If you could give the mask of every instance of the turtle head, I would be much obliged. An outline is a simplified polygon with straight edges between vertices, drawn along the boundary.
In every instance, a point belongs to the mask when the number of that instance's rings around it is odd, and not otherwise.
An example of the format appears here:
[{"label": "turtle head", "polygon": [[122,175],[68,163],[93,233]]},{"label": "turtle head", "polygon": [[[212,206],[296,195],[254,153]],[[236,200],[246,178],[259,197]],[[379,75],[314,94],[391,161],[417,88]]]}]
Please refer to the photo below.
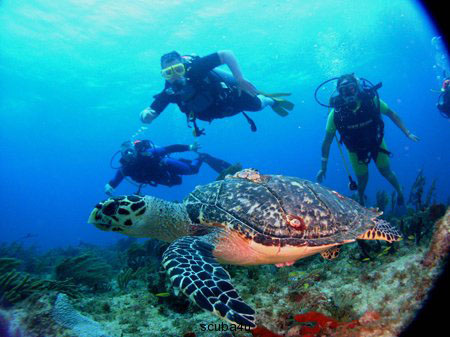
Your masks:
[{"label": "turtle head", "polygon": [[131,195],[127,196],[120,196],[110,198],[97,204],[89,216],[88,223],[95,225],[99,229],[105,231],[112,231],[121,233],[127,235],[139,237],[143,237],[147,236],[143,231],[143,227],[148,202],[146,197],[135,195]]},{"label": "turtle head", "polygon": [[89,216],[88,223],[92,224],[102,231],[111,231],[135,237],[149,237],[165,241],[171,241],[183,235],[188,235],[190,221],[188,218],[184,205],[167,201],[149,196],[128,195],[124,196],[112,197],[97,204]]}]

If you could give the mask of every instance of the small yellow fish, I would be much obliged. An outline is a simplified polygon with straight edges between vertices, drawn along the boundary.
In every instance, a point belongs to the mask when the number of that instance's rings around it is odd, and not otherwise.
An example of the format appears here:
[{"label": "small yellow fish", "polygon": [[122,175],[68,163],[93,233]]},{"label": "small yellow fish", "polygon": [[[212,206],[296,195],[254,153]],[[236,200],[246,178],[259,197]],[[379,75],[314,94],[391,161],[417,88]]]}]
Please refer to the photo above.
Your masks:
[{"label": "small yellow fish", "polygon": [[415,236],[414,238],[414,235],[411,235],[409,236],[408,237],[409,240],[414,240]]},{"label": "small yellow fish", "polygon": [[377,255],[379,256],[383,256],[387,254],[391,248],[391,246],[389,246],[385,248],[382,252]]},{"label": "small yellow fish", "polygon": [[365,258],[361,260],[365,262],[366,261],[370,261],[370,258]]},{"label": "small yellow fish", "polygon": [[305,272],[293,271],[289,273],[288,276],[290,277],[294,277],[301,276],[305,274]]},{"label": "small yellow fish", "polygon": [[160,297],[166,297],[170,296],[170,293],[166,292],[163,292],[155,294],[155,296]]}]

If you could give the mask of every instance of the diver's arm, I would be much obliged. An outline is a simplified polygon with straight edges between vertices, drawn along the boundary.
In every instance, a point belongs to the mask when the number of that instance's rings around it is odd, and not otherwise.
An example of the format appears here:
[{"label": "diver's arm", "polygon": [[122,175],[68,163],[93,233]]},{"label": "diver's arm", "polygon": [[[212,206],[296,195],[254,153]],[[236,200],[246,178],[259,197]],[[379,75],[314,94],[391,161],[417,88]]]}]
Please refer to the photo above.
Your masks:
[{"label": "diver's arm", "polygon": [[192,145],[176,144],[175,144],[163,147],[158,147],[151,150],[152,153],[159,156],[163,156],[169,154],[177,152],[183,152],[192,151],[193,149]]},{"label": "diver's arm", "polygon": [[154,96],[155,99],[151,105],[145,109],[141,111],[140,116],[141,122],[146,124],[150,124],[154,119],[156,119],[167,106],[170,102],[169,98],[168,98],[166,93],[164,91],[159,94]]},{"label": "diver's arm", "polygon": [[124,176],[121,169],[120,169],[118,170],[117,171],[115,177],[107,183],[104,187],[104,191],[106,195],[112,196],[115,188],[119,185],[124,178]]},{"label": "diver's arm", "polygon": [[326,176],[327,166],[330,148],[331,145],[336,132],[336,127],[334,121],[334,109],[332,109],[329,114],[327,120],[326,129],[326,133],[324,139],[322,143],[322,148],[321,152],[322,156],[321,161],[321,168],[315,177],[320,184],[324,180]]},{"label": "diver's arm", "polygon": [[321,165],[321,170],[324,170],[326,173],[328,160],[331,144],[332,144],[335,133],[336,132],[326,132],[324,139],[322,143],[321,154],[322,152]]},{"label": "diver's arm", "polygon": [[252,95],[256,95],[259,93],[255,86],[244,78],[239,65],[235,56],[232,51],[227,50],[223,50],[217,52],[220,58],[221,64],[226,64],[232,73],[237,82],[239,87]]},{"label": "diver's arm", "polygon": [[116,188],[123,180],[126,177],[123,174],[121,169],[118,169],[115,176],[112,180],[110,180],[109,184],[112,188]]},{"label": "diver's arm", "polygon": [[383,115],[384,114],[391,119],[396,126],[411,140],[416,142],[420,140],[419,137],[416,136],[409,131],[403,123],[399,116],[383,102],[382,101],[381,107]]}]

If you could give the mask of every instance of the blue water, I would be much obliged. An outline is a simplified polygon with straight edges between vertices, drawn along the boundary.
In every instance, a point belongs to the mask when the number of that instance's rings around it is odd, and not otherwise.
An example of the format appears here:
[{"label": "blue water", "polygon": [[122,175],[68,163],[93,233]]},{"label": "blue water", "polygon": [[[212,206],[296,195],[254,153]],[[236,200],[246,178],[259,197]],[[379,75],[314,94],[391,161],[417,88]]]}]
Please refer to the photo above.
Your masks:
[{"label": "blue water", "polygon": [[[162,89],[163,81],[159,73],[159,55],[175,49],[185,54],[207,55],[218,50],[229,49],[235,53],[244,74],[258,89],[270,92],[290,91],[297,108],[287,117],[281,118],[269,109],[249,114],[257,124],[258,132],[252,133],[242,115],[205,124],[207,135],[199,138],[202,150],[231,162],[240,162],[246,167],[255,167],[263,172],[297,176],[313,181],[320,166],[320,147],[324,135],[327,110],[314,102],[313,93],[317,85],[329,78],[350,72],[383,84],[379,94],[400,116],[407,127],[422,139],[414,144],[389,120],[385,119],[386,142],[394,155],[391,164],[405,190],[406,197],[419,169],[423,169],[428,180],[437,179],[437,201],[447,202],[449,188],[450,144],[449,121],[441,117],[435,106],[440,84],[434,65],[435,51],[430,42],[432,37],[439,34],[420,6],[414,1],[286,1],[211,1],[37,0],[29,2],[7,0],[0,2],[0,173],[1,241],[14,241],[29,233],[38,235],[25,241],[43,248],[76,244],[80,241],[95,243],[113,243],[120,235],[101,232],[85,222],[93,206],[104,197],[103,186],[115,173],[109,166],[110,158],[124,140],[129,139],[142,127],[137,114],[152,102],[152,96]],[[193,142],[191,130],[186,127],[185,116],[174,106],[169,106],[160,117],[137,137],[151,139],[159,145]],[[205,165],[197,176],[184,177],[183,186],[146,188],[145,193],[172,200],[180,200],[197,185],[214,180],[216,173]],[[348,195],[346,174],[335,142],[331,150],[326,185]],[[393,190],[371,163],[367,194],[372,204],[377,190]],[[137,188],[125,182],[116,191],[121,194],[133,193]]]}]

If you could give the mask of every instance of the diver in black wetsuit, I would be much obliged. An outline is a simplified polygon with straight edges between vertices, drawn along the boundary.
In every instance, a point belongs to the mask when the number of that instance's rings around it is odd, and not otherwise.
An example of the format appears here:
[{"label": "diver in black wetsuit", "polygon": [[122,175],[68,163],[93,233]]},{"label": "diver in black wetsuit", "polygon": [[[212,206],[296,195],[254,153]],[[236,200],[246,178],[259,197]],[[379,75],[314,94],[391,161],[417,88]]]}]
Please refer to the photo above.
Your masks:
[{"label": "diver in black wetsuit", "polygon": [[[182,56],[176,51],[161,56],[161,73],[165,80],[165,87],[162,92],[154,96],[154,100],[150,107],[142,111],[140,115],[142,123],[150,123],[171,103],[176,103],[182,112],[186,114],[188,126],[192,123],[194,128],[194,136],[204,135],[204,130],[199,128],[196,123],[197,119],[210,122],[215,119],[230,117],[242,112],[250,124],[252,131],[256,131],[256,127],[253,121],[246,115],[244,111],[259,111],[268,106],[281,116],[286,116],[289,110],[293,110],[294,104],[280,97],[290,94],[262,94],[248,81],[243,77],[236,59],[231,51],[220,51],[203,57],[193,56]],[[233,75],[215,68],[226,63]]]},{"label": "diver in black wetsuit", "polygon": [[167,156],[170,154],[176,152],[198,151],[199,147],[196,143],[189,145],[176,144],[163,147],[156,147],[148,140],[138,140],[134,142],[127,141],[122,144],[120,152],[122,156],[120,160],[121,166],[117,171],[115,177],[105,185],[104,190],[107,195],[112,195],[115,189],[127,175],[136,182],[142,184],[147,184],[152,186],[163,185],[171,187],[182,183],[182,175],[190,175],[197,174],[203,162],[207,163],[213,170],[220,173],[232,165],[227,162],[204,153],[199,153],[199,157],[193,160],[181,159],[174,159]]},{"label": "diver in black wetsuit", "polygon": [[442,116],[446,118],[450,118],[450,76],[443,81],[443,82],[441,90],[441,93],[438,99],[438,103],[436,105]]}]

